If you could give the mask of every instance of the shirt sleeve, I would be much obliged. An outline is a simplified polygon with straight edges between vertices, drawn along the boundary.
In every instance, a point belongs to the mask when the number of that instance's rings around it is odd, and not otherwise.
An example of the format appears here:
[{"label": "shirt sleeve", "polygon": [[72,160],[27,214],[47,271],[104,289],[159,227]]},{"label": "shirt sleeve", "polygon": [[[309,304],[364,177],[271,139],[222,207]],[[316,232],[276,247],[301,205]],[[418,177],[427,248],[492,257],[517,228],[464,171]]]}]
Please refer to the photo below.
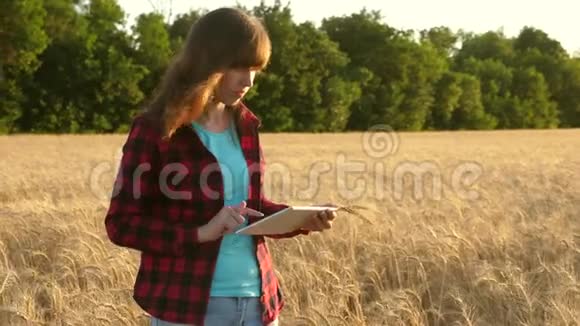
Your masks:
[{"label": "shirt sleeve", "polygon": [[198,227],[169,222],[165,217],[152,215],[151,204],[160,202],[157,196],[161,196],[158,185],[160,168],[158,163],[157,136],[152,127],[138,117],[133,122],[127,139],[122,149],[123,154],[115,181],[109,207],[105,219],[105,226],[108,237],[114,244],[145,252],[177,256],[188,255],[196,251],[199,243],[198,232]]}]

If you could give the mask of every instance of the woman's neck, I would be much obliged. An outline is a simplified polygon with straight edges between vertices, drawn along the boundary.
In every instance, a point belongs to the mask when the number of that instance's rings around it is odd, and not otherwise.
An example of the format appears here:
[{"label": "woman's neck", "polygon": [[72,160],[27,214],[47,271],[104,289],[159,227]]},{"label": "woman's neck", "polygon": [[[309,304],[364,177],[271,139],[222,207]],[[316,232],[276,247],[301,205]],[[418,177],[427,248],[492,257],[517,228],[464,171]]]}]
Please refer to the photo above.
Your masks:
[{"label": "woman's neck", "polygon": [[228,109],[225,104],[221,103],[217,103],[209,102],[204,109],[204,113],[195,121],[206,129],[215,132],[220,132],[228,128],[230,123],[230,117],[231,113]]},{"label": "woman's neck", "polygon": [[220,102],[208,102],[204,110],[204,114],[200,118],[200,123],[208,123],[214,125],[219,125],[226,121],[228,117],[228,113],[225,104]]}]

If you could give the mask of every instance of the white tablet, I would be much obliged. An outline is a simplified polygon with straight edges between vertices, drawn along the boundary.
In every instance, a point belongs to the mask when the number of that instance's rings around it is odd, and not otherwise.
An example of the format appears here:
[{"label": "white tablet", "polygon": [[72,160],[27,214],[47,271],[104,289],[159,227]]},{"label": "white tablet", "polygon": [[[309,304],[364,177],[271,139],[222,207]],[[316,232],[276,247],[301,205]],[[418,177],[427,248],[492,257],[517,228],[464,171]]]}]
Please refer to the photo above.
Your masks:
[{"label": "white tablet", "polygon": [[254,235],[281,234],[291,232],[300,228],[306,221],[309,217],[318,212],[326,210],[334,211],[338,210],[338,207],[314,206],[291,206],[278,212],[268,216],[252,224],[240,229],[234,233],[239,234]]}]

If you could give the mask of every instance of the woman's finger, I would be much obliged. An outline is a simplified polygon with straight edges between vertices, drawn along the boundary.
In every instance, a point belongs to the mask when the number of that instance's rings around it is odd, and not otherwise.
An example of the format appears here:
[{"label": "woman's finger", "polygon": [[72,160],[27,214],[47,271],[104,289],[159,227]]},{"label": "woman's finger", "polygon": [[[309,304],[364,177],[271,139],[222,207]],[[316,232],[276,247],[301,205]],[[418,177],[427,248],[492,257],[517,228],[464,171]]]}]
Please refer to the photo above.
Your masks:
[{"label": "woman's finger", "polygon": [[329,221],[330,221],[334,220],[337,216],[337,215],[335,211],[328,210],[326,211],[327,213],[327,217]]},{"label": "woman's finger", "polygon": [[312,220],[313,223],[316,229],[320,231],[326,228],[325,227],[325,226],[320,213],[317,213]]},{"label": "woman's finger", "polygon": [[231,219],[229,219],[229,220],[225,222],[225,226],[228,231],[226,232],[230,233],[238,227],[241,223],[240,224],[237,220]]},{"label": "woman's finger", "polygon": [[239,224],[239,223],[243,223],[245,220],[245,218],[236,211],[235,210],[231,212],[230,215],[231,218],[228,220],[233,220],[235,222]]},{"label": "woman's finger", "polygon": [[329,229],[331,226],[331,224],[329,220],[327,212],[325,211],[326,212],[321,212],[319,215],[319,219],[321,223],[323,228],[325,229]]},{"label": "woman's finger", "polygon": [[253,216],[261,217],[265,216],[263,213],[253,209],[246,207],[247,208],[240,209],[240,213],[243,214],[247,214]]}]

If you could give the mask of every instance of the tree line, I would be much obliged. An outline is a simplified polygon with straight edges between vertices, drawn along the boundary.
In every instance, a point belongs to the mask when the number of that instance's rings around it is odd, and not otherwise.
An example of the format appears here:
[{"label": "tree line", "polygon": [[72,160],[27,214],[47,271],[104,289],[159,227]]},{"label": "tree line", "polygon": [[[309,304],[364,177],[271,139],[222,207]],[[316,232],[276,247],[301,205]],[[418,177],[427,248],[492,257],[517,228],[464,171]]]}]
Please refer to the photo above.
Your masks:
[{"label": "tree line", "polygon": [[[571,56],[558,41],[536,28],[524,27],[516,37],[507,37],[501,30],[477,34],[460,30],[456,32],[443,26],[420,31],[402,30],[389,26],[378,11],[363,10],[346,16],[325,18],[318,27],[310,22],[296,23],[288,6],[278,2],[270,6],[263,3],[253,8],[242,8],[262,19],[272,40],[273,50],[270,64],[256,79],[255,85],[246,98],[246,103],[261,117],[265,131],[337,132],[351,130],[366,130],[373,125],[387,124],[396,130],[436,130],[580,127],[580,58]],[[115,0],[2,0],[0,6],[0,133],[86,133],[127,131],[134,113],[146,105],[171,58],[181,46],[191,26],[207,10],[199,9],[178,15],[169,22],[161,13],[155,11],[138,16],[132,27],[128,28],[126,14]]]}]

